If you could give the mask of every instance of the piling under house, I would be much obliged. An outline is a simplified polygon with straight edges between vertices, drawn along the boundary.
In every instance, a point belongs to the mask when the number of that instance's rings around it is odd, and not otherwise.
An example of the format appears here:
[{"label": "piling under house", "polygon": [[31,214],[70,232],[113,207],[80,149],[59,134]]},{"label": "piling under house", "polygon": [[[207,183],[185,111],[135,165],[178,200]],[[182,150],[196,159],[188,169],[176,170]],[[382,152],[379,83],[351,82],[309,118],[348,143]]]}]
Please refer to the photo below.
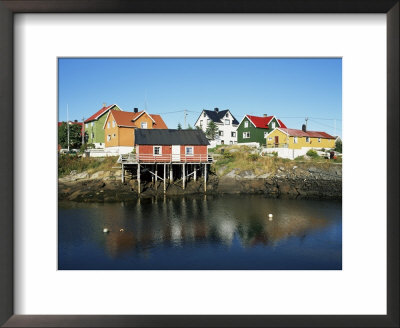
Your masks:
[{"label": "piling under house", "polygon": [[135,147],[136,153],[121,155],[118,161],[122,166],[122,180],[124,183],[125,177],[125,169],[135,173],[138,185],[138,193],[141,193],[141,179],[144,173],[151,175],[151,180],[157,187],[157,181],[163,181],[164,192],[166,192],[167,182],[172,183],[182,179],[182,187],[184,190],[188,179],[193,179],[196,181],[201,175],[204,179],[204,191],[206,191],[206,186],[208,167],[212,162],[212,158],[208,153],[207,146],[209,143],[203,131],[199,130],[184,130],[166,129],[162,130],[148,129],[135,129]]}]

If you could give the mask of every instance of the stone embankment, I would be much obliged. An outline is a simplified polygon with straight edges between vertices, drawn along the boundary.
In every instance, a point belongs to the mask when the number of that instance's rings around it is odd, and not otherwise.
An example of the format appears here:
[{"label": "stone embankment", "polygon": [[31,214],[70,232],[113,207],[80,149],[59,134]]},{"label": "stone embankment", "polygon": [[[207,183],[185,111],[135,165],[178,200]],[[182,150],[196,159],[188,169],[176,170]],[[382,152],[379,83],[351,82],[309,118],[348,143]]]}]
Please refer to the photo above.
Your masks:
[{"label": "stone embankment", "polygon": [[[263,194],[269,197],[331,199],[341,199],[342,191],[342,166],[338,164],[333,164],[326,167],[312,166],[303,167],[295,165],[279,168],[275,174],[265,173],[261,175],[256,175],[251,171],[238,172],[234,170],[224,175],[210,174],[207,185],[207,194],[230,194],[234,193]],[[59,200],[68,200],[86,202],[106,202],[135,200],[138,196],[137,181],[127,179],[126,183],[121,183],[121,170],[100,171],[90,175],[87,171],[79,174],[73,172],[67,176],[59,179],[59,187],[58,192]],[[179,195],[199,193],[204,193],[203,179],[199,179],[197,182],[189,181],[185,190],[181,189],[183,184],[179,181],[167,185],[167,195]],[[163,195],[163,185],[159,180],[156,186],[150,182],[141,184],[141,197],[152,197],[158,195]]]}]

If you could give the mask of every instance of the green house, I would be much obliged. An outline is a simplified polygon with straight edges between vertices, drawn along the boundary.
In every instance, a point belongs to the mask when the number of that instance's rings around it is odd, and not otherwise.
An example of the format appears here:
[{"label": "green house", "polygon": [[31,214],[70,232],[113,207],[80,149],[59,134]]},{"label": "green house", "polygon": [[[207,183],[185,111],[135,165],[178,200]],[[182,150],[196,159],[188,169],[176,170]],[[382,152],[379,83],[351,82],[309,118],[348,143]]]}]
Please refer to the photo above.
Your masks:
[{"label": "green house", "polygon": [[94,114],[84,121],[85,125],[85,132],[88,138],[88,144],[94,144],[96,148],[104,148],[105,140],[104,124],[108,113],[110,109],[117,110],[122,110],[115,104],[107,106],[104,104],[102,108]]},{"label": "green house", "polygon": [[265,115],[261,117],[257,116],[247,115],[242,119],[237,129],[237,140],[238,144],[243,143],[251,143],[255,142],[260,144],[258,145],[266,145],[266,137],[268,133],[269,133],[277,127],[286,128],[285,124],[274,116],[269,116]]}]

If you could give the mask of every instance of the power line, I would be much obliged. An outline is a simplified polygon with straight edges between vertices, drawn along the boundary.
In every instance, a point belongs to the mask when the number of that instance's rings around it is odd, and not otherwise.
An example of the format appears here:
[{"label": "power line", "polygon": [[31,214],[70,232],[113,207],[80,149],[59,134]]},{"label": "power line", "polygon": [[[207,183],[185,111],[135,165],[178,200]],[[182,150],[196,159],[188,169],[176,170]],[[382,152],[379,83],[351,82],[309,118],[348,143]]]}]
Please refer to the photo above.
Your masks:
[{"label": "power line", "polygon": [[[328,127],[332,129],[335,129],[335,127],[334,127],[330,125],[319,122],[312,119],[311,120],[311,121],[317,124]],[[340,127],[336,127],[336,130],[337,129],[342,130]]]}]

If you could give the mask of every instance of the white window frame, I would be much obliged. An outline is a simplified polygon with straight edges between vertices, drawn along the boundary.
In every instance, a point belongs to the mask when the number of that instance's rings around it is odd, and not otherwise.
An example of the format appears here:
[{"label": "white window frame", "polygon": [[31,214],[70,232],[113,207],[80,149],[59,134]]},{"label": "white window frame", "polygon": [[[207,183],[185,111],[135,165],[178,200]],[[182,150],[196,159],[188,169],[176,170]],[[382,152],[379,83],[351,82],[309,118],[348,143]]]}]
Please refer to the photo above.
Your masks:
[{"label": "white window frame", "polygon": [[115,132],[113,135],[113,138],[117,137],[116,136]]},{"label": "white window frame", "polygon": [[230,125],[230,120],[229,119],[225,119],[225,125]]},{"label": "white window frame", "polygon": [[272,137],[268,137],[268,141],[272,141]]},{"label": "white window frame", "polygon": [[296,135],[293,139],[293,143],[296,144],[298,143],[298,138]]},{"label": "white window frame", "polygon": [[111,139],[111,135],[107,135],[107,141],[110,141]]},{"label": "white window frame", "polygon": [[272,129],[275,129],[276,125],[276,123],[274,122],[271,123]]},{"label": "white window frame", "polygon": [[108,122],[107,125],[108,128],[110,128],[110,122]]},{"label": "white window frame", "polygon": [[[194,146],[185,146],[185,156],[194,156]],[[192,153],[190,154],[187,153],[188,148],[189,149],[192,149]]]},{"label": "white window frame", "polygon": [[236,137],[236,132],[234,131],[231,132],[231,137]]},{"label": "white window frame", "polygon": [[94,123],[95,122],[91,122],[91,127],[93,127]]},{"label": "white window frame", "polygon": [[306,143],[309,143],[310,141],[310,137],[306,137]]},{"label": "white window frame", "polygon": [[224,136],[224,131],[219,130],[218,133],[219,136]]},{"label": "white window frame", "polygon": [[88,124],[86,122],[85,127],[86,128],[88,128]]},{"label": "white window frame", "polygon": [[247,132],[243,132],[243,139],[249,139],[250,137],[250,133],[248,130]]},{"label": "white window frame", "polygon": [[321,138],[318,138],[318,142],[320,143],[321,142]]},{"label": "white window frame", "polygon": [[267,138],[268,132],[264,132],[264,138]]},{"label": "white window frame", "polygon": [[203,120],[200,120],[200,124],[199,122],[201,128],[203,125]]},{"label": "white window frame", "polygon": [[249,122],[247,121],[244,122],[244,127],[247,128],[248,128],[249,124]]},{"label": "white window frame", "polygon": [[[159,146],[153,146],[153,156],[162,156],[162,146],[158,145]],[[155,151],[157,149],[155,148],[159,148],[159,152],[157,155]]]},{"label": "white window frame", "polygon": [[115,127],[116,122],[117,121],[113,120],[112,126]]},{"label": "white window frame", "polygon": [[148,127],[147,122],[142,122],[141,125],[141,129],[147,129]]}]

